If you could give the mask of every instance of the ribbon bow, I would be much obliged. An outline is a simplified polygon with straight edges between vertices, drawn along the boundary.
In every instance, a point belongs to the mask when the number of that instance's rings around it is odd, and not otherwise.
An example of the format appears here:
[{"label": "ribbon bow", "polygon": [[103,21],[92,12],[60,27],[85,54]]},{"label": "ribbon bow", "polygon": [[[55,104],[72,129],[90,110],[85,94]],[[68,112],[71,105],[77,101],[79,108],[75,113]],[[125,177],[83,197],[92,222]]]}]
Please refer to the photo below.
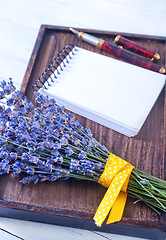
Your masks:
[{"label": "ribbon bow", "polygon": [[96,225],[101,226],[108,214],[109,214],[108,221],[107,219],[107,224],[115,222],[121,220],[126,201],[127,197],[127,193],[126,192],[131,172],[134,167],[131,164],[124,160],[111,153],[108,159],[103,173],[98,181],[98,183],[102,185],[108,189],[98,208],[94,217],[94,218]]}]

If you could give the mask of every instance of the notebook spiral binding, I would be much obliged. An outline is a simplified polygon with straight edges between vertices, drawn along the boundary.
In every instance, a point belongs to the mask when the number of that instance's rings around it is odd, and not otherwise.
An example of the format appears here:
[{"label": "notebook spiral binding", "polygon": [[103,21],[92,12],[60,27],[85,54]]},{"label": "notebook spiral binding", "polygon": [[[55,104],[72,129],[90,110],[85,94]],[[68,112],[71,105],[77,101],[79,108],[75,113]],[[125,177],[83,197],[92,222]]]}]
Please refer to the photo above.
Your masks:
[{"label": "notebook spiral binding", "polygon": [[[35,84],[31,87],[35,90],[33,91],[37,91],[42,87],[44,87],[46,90],[47,88],[45,84],[47,83],[48,86],[51,86],[51,83],[54,83],[55,79],[59,78],[58,77],[58,75],[60,75],[62,70],[67,66],[65,65],[69,63],[69,59],[72,59],[72,56],[75,55],[75,51],[77,51],[77,50],[74,45],[70,44],[68,44],[68,45],[64,47],[60,53],[54,59],[48,66],[39,78],[35,82]],[[66,59],[66,63],[64,60]],[[62,65],[61,63],[63,63],[63,67]],[[60,69],[57,68],[60,67]],[[54,77],[54,79],[52,78]],[[52,76],[53,74],[53,77]]]}]

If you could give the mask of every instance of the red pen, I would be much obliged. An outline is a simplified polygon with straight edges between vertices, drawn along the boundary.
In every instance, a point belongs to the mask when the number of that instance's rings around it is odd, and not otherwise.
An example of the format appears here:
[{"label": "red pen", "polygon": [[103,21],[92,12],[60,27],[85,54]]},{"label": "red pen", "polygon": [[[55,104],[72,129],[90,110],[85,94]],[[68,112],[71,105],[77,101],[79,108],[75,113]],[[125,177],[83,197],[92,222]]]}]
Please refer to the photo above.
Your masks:
[{"label": "red pen", "polygon": [[160,73],[164,74],[166,73],[166,69],[140,56],[134,54],[130,52],[120,48],[114,45],[112,45],[108,43],[102,39],[97,38],[89,34],[77,31],[72,28],[70,28],[71,31],[79,37],[77,38],[79,38],[97,47],[98,48],[103,50],[109,53],[113,56],[124,61],[141,67],[144,68]]},{"label": "red pen", "polygon": [[159,60],[160,58],[160,57],[159,53],[154,53],[153,51],[146,48],[130,40],[119,35],[118,34],[114,40],[114,42],[117,46],[122,47],[123,47],[123,49],[127,50],[144,57],[150,59],[152,62],[155,58],[155,60]]}]

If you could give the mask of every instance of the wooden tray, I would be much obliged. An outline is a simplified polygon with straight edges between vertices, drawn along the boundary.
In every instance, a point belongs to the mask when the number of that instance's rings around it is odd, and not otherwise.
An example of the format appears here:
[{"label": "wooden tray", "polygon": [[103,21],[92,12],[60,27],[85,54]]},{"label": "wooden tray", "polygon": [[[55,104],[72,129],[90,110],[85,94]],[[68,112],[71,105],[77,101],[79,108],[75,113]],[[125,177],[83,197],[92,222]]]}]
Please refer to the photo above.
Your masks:
[{"label": "wooden tray", "polygon": [[[0,176],[0,206],[41,213],[84,219],[92,220],[96,210],[106,190],[106,189],[98,184],[85,181],[80,181],[72,179],[67,181],[47,182],[35,184],[24,185],[19,182],[19,177],[10,176]],[[133,138],[129,138],[123,135],[80,116],[75,115],[82,125],[87,128],[91,128],[94,137],[111,151],[115,154],[127,160],[137,168],[155,176],[166,180],[165,173],[166,169],[165,165],[166,161],[165,156],[165,136],[166,122],[164,116],[166,116],[165,90],[163,90],[145,122],[142,128],[137,136]],[[74,44],[83,48],[109,56],[106,52],[99,50],[87,43],[82,41],[70,32],[68,28],[62,27],[42,25],[39,32],[36,43],[34,47],[22,85],[22,91],[30,100],[34,101],[34,96],[32,86],[55,56],[62,50],[64,46],[70,43]],[[143,227],[157,230],[166,231],[166,215],[159,216],[141,202],[134,204],[134,200],[128,197],[123,217],[120,224]],[[116,34],[120,34],[155,51],[160,53],[161,58],[158,62],[161,66],[165,66],[166,48],[166,38],[160,37],[140,35],[136,35],[112,32],[81,29],[83,31],[104,39],[112,44]]]}]

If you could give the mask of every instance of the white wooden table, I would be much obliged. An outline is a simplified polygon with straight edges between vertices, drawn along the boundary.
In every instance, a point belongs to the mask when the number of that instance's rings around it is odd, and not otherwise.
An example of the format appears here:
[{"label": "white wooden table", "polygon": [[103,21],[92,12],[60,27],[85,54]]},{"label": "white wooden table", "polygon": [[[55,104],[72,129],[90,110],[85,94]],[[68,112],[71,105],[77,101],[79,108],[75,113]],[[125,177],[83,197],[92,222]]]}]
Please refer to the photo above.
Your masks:
[{"label": "white wooden table", "polygon": [[[41,24],[48,24],[60,26],[79,27],[92,29],[105,30],[151,35],[166,36],[166,29],[165,25],[166,19],[166,0],[160,0],[156,1],[152,0],[140,0],[136,1],[128,0],[69,0],[35,0],[0,0],[0,80],[12,77],[18,90],[20,88],[29,59]],[[105,239],[140,239],[133,236],[133,228],[126,231],[127,236],[88,230],[41,223],[29,221],[25,221],[2,217],[0,208],[0,239],[7,240],[12,239],[39,240],[64,239],[76,239],[80,240],[85,238],[98,240]],[[166,239],[165,233],[151,231],[153,232],[142,230],[142,235],[143,239]]]}]

